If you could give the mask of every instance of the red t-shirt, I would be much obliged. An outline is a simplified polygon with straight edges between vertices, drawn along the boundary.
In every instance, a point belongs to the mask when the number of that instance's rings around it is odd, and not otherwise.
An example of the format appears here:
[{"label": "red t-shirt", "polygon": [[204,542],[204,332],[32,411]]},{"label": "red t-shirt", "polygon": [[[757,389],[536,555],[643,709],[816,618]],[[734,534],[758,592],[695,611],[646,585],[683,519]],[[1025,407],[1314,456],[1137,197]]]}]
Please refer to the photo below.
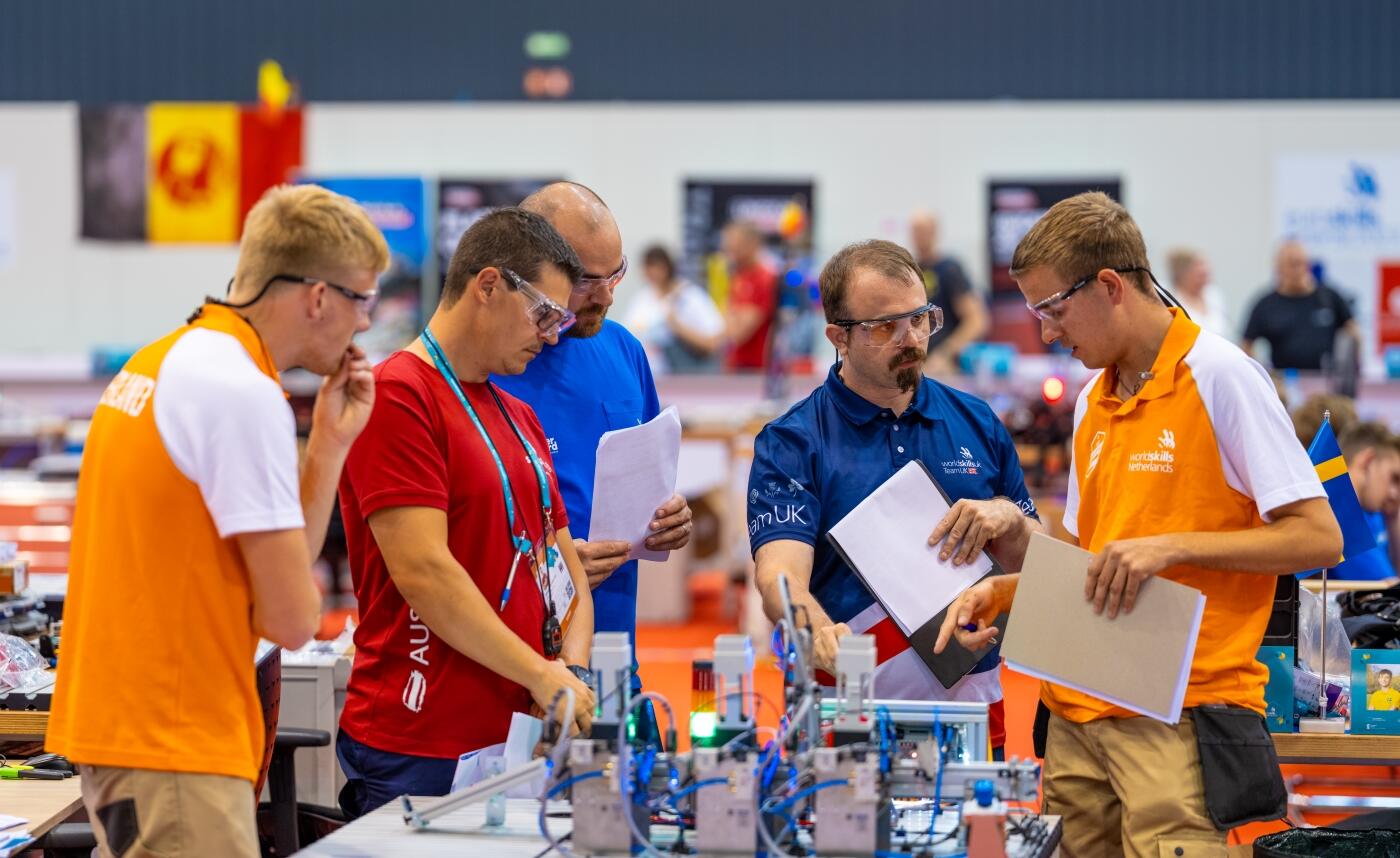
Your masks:
[{"label": "red t-shirt", "polygon": [[731,308],[746,307],[758,308],[762,315],[762,322],[750,337],[744,342],[735,344],[728,357],[728,366],[732,369],[763,369],[768,359],[768,343],[777,301],[777,274],[763,265],[755,265],[735,273],[729,299]]},{"label": "red t-shirt", "polygon": [[[529,710],[529,692],[448,646],[413,613],[392,581],[366,519],[375,512],[394,506],[424,506],[446,511],[449,548],[493,608],[498,606],[514,554],[498,471],[487,448],[458,399],[434,367],[409,352],[397,352],[375,368],[376,400],[370,421],[351,449],[340,483],[340,499],[356,596],[361,618],[341,726],[354,740],[383,751],[447,759],[506,740],[512,712]],[[493,441],[511,480],[518,526],[523,520],[533,541],[543,534],[539,482],[526,454],[483,383],[462,383],[463,389]],[[520,562],[502,620],[525,642],[541,653],[545,602],[527,564]],[[552,519],[556,530],[568,526],[545,437],[532,408],[498,388],[505,408],[545,464],[552,501]]]}]

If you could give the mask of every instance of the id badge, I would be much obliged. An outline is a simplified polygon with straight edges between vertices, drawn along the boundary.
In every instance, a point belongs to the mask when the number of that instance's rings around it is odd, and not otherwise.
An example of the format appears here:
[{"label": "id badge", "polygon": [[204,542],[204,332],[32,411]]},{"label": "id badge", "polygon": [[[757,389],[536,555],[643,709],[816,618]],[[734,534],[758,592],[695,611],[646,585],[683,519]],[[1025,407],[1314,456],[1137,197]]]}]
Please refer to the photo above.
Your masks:
[{"label": "id badge", "polygon": [[558,548],[553,526],[547,526],[544,540],[536,544],[536,554],[537,568],[544,570],[544,574],[548,576],[548,587],[544,586],[545,581],[540,582],[542,592],[552,599],[552,607],[554,616],[559,619],[563,632],[567,633],[577,602],[577,590],[561,552]]}]

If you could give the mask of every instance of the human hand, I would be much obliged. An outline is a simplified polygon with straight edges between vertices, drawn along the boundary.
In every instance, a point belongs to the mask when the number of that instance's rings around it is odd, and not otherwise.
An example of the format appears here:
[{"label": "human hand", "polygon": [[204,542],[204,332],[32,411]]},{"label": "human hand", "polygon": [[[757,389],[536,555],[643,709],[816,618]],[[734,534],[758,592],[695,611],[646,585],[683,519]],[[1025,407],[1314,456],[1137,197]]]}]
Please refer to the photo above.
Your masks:
[{"label": "human hand", "polygon": [[652,533],[645,542],[647,548],[662,551],[676,550],[685,546],[689,541],[692,531],[692,512],[683,496],[675,494],[659,508],[649,526]]},{"label": "human hand", "polygon": [[321,440],[335,445],[341,449],[348,449],[368,422],[374,403],[374,380],[372,368],[362,349],[352,343],[347,349],[337,370],[322,381],[313,410],[312,432]]},{"label": "human hand", "polygon": [[1134,606],[1142,585],[1146,580],[1178,562],[1174,539],[1169,535],[1163,535],[1122,540],[1108,543],[1090,564],[1084,588],[1086,600],[1093,600],[1095,613],[1102,613],[1107,606],[1109,618],[1116,618],[1121,607],[1122,613],[1129,613]]},{"label": "human hand", "polygon": [[588,579],[590,589],[594,589],[601,584],[618,568],[630,558],[630,543],[620,540],[590,542],[582,539],[575,539],[574,544]]},{"label": "human hand", "polygon": [[[531,711],[540,713],[539,717],[567,722],[569,735],[590,730],[596,700],[593,690],[579,680],[562,660],[543,661],[543,666],[528,689],[535,707]],[[569,713],[563,709],[568,696],[560,693],[566,689],[572,689],[574,694],[573,711]]]},{"label": "human hand", "polygon": [[962,565],[972,562],[978,552],[984,549],[989,542],[1025,525],[1022,510],[1007,498],[995,498],[990,500],[960,500],[953,504],[949,511],[931,533],[927,544],[934,546],[945,541],[939,556],[944,562],[952,558],[953,565]]},{"label": "human hand", "polygon": [[991,624],[997,616],[1009,610],[1019,576],[1000,575],[987,578],[967,589],[949,606],[934,647],[934,654],[941,654],[954,636],[963,647],[971,651],[996,642],[1000,630]]},{"label": "human hand", "polygon": [[819,628],[813,636],[813,653],[814,669],[822,670],[834,676],[836,672],[836,658],[840,639],[853,633],[847,623],[836,623]]}]

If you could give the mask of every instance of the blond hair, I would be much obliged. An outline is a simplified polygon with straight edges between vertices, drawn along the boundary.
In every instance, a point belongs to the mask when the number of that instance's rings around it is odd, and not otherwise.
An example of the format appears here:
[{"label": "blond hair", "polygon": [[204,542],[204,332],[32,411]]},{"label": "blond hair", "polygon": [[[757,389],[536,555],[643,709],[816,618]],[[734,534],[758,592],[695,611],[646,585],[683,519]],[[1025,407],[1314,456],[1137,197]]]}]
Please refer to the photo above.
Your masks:
[{"label": "blond hair", "polygon": [[1150,293],[1149,279],[1145,273],[1149,267],[1145,243],[1139,229],[1124,207],[1102,192],[1085,192],[1058,202],[1039,219],[1019,242],[1013,256],[1010,273],[1015,278],[1041,267],[1048,267],[1066,282],[1073,283],[1104,268],[1117,270],[1142,269],[1129,277],[1143,293]]},{"label": "blond hair", "polygon": [[315,185],[281,185],[268,189],[246,216],[235,277],[235,294],[251,295],[273,276],[325,277],[327,272],[353,269],[383,272],[389,267],[389,250],[382,234],[359,204],[349,198]]},{"label": "blond hair", "polygon": [[1170,281],[1174,284],[1180,283],[1192,266],[1202,259],[1201,254],[1191,248],[1178,247],[1169,251],[1166,256],[1167,270]]}]

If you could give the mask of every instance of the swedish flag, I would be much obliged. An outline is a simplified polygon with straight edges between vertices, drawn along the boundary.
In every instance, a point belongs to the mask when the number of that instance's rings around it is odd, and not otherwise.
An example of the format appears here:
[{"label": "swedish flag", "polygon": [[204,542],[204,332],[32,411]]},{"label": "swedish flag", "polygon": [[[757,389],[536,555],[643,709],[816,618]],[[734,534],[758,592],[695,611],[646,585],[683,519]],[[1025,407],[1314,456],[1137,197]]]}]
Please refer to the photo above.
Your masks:
[{"label": "swedish flag", "polygon": [[1309,446],[1308,454],[1327,494],[1329,503],[1342,532],[1344,541],[1342,561],[1349,557],[1354,557],[1376,547],[1375,538],[1366,520],[1348,473],[1347,465],[1329,420],[1324,419],[1317,434]]}]

